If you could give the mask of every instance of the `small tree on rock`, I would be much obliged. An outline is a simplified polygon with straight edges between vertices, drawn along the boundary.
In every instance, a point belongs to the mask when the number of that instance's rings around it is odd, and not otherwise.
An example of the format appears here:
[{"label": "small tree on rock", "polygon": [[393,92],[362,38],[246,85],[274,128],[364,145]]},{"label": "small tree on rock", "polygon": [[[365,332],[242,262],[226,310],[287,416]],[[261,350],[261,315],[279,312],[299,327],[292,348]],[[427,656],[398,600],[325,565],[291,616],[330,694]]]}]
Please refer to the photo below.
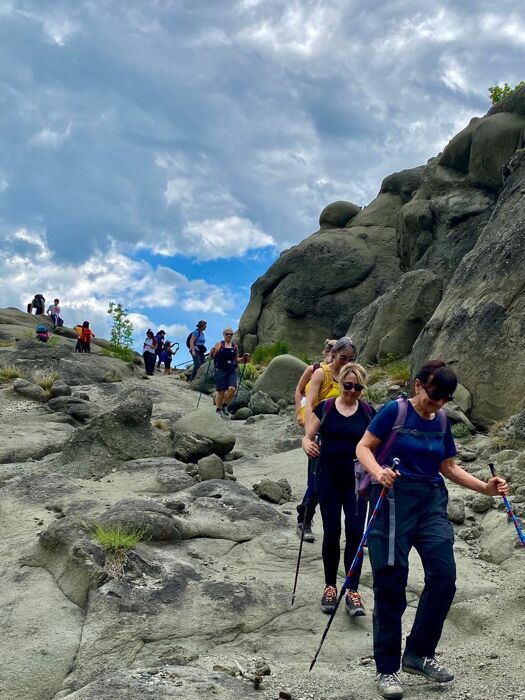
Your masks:
[{"label": "small tree on rock", "polygon": [[110,339],[110,350],[111,354],[121,359],[129,362],[133,361],[133,325],[128,316],[128,313],[121,303],[110,302],[107,312],[111,317],[113,322]]},{"label": "small tree on rock", "polygon": [[488,89],[492,103],[495,104],[508,96],[525,85],[525,81],[521,81],[513,87],[508,83],[506,81],[503,86],[498,85],[489,87]]}]

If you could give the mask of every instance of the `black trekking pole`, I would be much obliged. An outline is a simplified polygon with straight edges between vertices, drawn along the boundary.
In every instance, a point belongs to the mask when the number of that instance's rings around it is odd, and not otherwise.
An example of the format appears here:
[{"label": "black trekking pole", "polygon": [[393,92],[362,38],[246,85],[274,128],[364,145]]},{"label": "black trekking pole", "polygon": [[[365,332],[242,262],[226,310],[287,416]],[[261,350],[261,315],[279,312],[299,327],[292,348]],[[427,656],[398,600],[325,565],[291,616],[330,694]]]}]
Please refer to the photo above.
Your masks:
[{"label": "black trekking pole", "polygon": [[196,408],[198,408],[203,391],[206,384],[207,378],[212,361],[210,357],[209,361],[203,381],[201,385],[201,387],[197,403]]},{"label": "black trekking pole", "polygon": [[[350,581],[360,560],[363,556],[363,552],[364,546],[367,541],[369,534],[378,514],[388,490],[386,487],[383,487],[370,518],[369,522],[363,534],[362,538],[343,584],[333,611],[332,612],[322,636],[319,646],[311,663],[309,669],[310,672],[315,664],[338,608],[341,601],[346,591],[350,585]],[[395,458],[392,468],[396,469],[400,461]]]},{"label": "black trekking pole", "polygon": [[238,393],[240,387],[243,380],[244,374],[246,367],[246,361],[240,373],[239,380],[233,399],[230,405],[230,414],[235,404],[235,403]]}]

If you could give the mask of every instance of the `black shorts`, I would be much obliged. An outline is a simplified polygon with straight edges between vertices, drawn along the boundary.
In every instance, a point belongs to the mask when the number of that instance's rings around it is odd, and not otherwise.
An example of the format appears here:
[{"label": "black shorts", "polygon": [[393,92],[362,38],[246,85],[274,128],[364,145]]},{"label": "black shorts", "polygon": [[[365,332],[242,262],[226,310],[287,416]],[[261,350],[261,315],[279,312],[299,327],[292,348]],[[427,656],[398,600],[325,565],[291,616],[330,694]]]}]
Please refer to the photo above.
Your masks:
[{"label": "black shorts", "polygon": [[231,369],[215,368],[214,378],[217,391],[224,391],[231,387],[237,387],[237,369]]}]

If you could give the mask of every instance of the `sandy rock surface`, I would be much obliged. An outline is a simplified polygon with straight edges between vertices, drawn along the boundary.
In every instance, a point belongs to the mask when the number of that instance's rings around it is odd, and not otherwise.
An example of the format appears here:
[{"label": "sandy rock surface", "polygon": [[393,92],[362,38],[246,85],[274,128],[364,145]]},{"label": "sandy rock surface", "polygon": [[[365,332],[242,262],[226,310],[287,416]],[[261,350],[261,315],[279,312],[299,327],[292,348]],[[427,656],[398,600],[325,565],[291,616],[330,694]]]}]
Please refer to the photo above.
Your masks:
[{"label": "sandy rock surface", "polygon": [[[368,700],[376,697],[372,660],[372,595],[370,567],[365,556],[362,590],[368,615],[353,621],[340,609],[313,672],[307,671],[327,620],[318,607],[323,586],[320,521],[315,522],[316,543],[305,544],[295,606],[290,605],[298,542],[295,530],[295,506],[303,494],[307,461],[298,446],[301,434],[291,409],[277,415],[255,416],[253,422],[224,420],[218,424],[210,397],[203,396],[196,416],[234,438],[235,451],[218,478],[200,481],[198,465],[175,459],[170,427],[192,415],[199,396],[178,378],[156,375],[152,379],[78,385],[72,392],[88,395],[97,415],[84,424],[15,395],[9,384],[2,385],[2,419],[0,423],[3,462],[0,466],[0,590],[0,657],[0,697],[11,700],[200,698],[276,700],[283,691],[296,700]],[[458,593],[445,627],[440,658],[455,670],[458,680],[441,691],[414,677],[403,678],[406,698],[421,700],[440,694],[451,700],[525,697],[525,674],[523,625],[525,560],[505,515],[496,502],[484,513],[469,492],[453,487],[450,492],[460,513],[457,530]],[[127,552],[120,577],[92,531],[97,524],[147,528],[150,536]],[[293,499],[278,506],[256,496],[251,486],[264,480],[277,483],[284,478],[290,485]],[[485,437],[468,438],[461,449],[475,457],[466,465],[474,473],[487,476],[486,460],[491,449]],[[519,465],[522,451],[505,450],[497,466],[511,475],[515,499],[525,484]],[[422,569],[414,553],[408,591],[407,630],[423,586]],[[126,435],[134,436],[136,449],[125,450]],[[257,668],[267,663],[271,675],[257,676]],[[109,460],[101,450],[116,446]],[[105,432],[101,416],[107,416]]]}]

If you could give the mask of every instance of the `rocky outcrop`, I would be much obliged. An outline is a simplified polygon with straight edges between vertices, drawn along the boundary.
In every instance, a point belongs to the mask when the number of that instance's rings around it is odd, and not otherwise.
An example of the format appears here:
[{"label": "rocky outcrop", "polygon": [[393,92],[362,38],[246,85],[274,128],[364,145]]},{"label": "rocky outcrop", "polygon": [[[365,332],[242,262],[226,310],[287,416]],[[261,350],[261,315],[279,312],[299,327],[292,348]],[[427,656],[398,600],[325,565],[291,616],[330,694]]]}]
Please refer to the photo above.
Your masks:
[{"label": "rocky outcrop", "polygon": [[298,358],[291,355],[286,354],[278,356],[273,359],[265,370],[258,378],[253,387],[253,392],[261,391],[267,394],[274,401],[284,400],[288,404],[293,403],[295,389],[298,381],[307,366],[303,361]]}]

